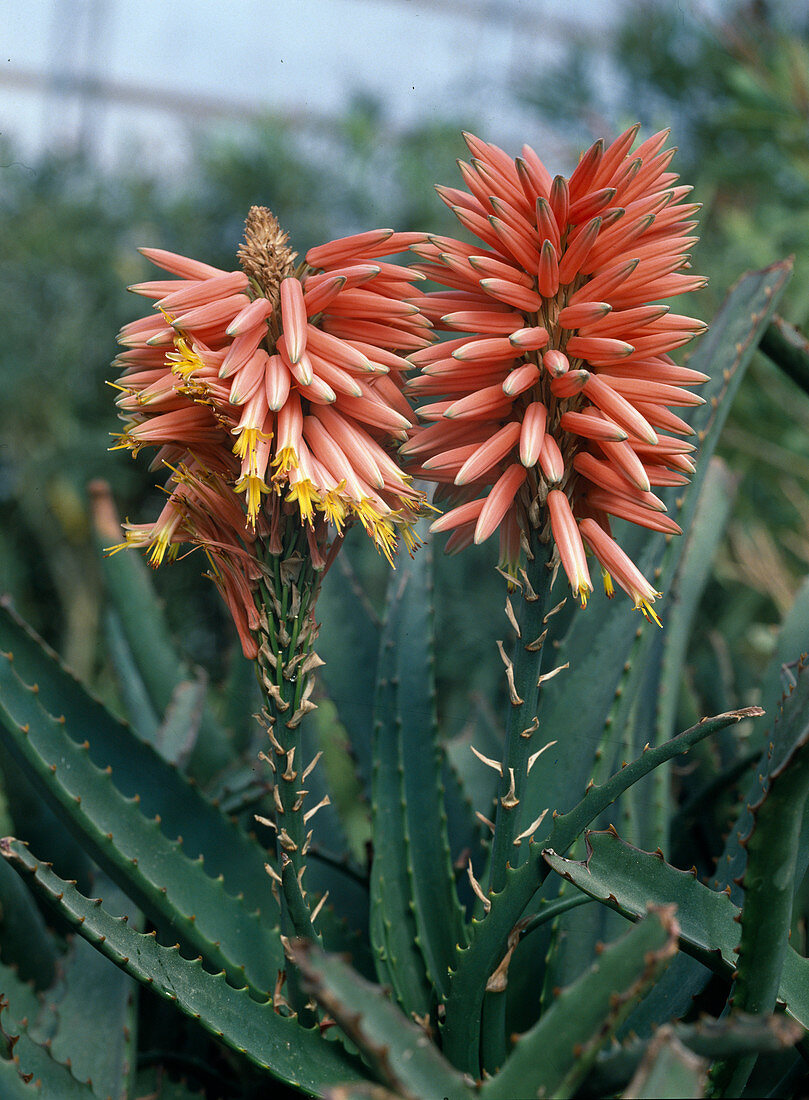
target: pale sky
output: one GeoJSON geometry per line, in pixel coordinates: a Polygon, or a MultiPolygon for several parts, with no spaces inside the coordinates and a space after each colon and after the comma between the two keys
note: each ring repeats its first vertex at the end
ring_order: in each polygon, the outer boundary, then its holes
{"type": "Polygon", "coordinates": [[[555,54],[569,29],[584,28],[598,39],[626,7],[627,0],[303,0],[137,0],[0,0],[0,38],[4,71],[0,73],[0,132],[13,138],[21,156],[34,156],[39,149],[73,143],[80,132],[105,163],[125,161],[135,145],[153,168],[180,166],[188,150],[188,130],[266,110],[300,117],[302,125],[338,115],[353,93],[370,93],[380,100],[393,126],[437,117],[474,121],[489,139],[506,144],[535,139],[536,122],[513,96],[524,64],[534,73],[555,54]],[[77,80],[97,81],[97,95],[82,99],[65,89],[77,80]]]}

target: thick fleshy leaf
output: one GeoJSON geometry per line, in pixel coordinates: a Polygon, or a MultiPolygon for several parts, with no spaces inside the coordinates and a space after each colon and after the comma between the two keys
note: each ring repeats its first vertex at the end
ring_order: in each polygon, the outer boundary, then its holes
{"type": "Polygon", "coordinates": [[[536,1025],[519,1037],[503,1069],[480,1089],[481,1100],[506,1100],[523,1095],[543,1095],[564,1098],[573,1096],[592,1065],[599,1050],[676,951],[678,930],[673,907],[653,911],[620,940],[606,947],[587,972],[571,986],[561,991],[536,1025]]]}
{"type": "Polygon", "coordinates": [[[234,985],[247,982],[258,996],[273,988],[278,968],[283,965],[279,939],[274,928],[225,890],[222,878],[210,878],[200,861],[188,858],[180,840],[170,840],[162,830],[159,817],[146,818],[141,800],[124,796],[116,785],[119,776],[110,768],[102,769],[90,759],[89,743],[78,744],[67,734],[67,717],[53,718],[39,703],[39,692],[25,685],[16,673],[13,659],[0,653],[0,729],[5,744],[63,821],[81,838],[85,848],[151,919],[200,953],[211,966],[225,969],[234,985]]]}
{"type": "Polygon", "coordinates": [[[428,973],[440,997],[446,994],[449,970],[457,944],[464,941],[463,918],[454,885],[441,783],[443,756],[434,705],[431,558],[428,546],[413,558],[400,553],[392,579],[386,624],[381,637],[380,670],[393,662],[377,697],[375,743],[386,762],[376,771],[373,801],[374,874],[383,879],[396,877],[401,886],[397,911],[385,906],[384,918],[394,923],[404,921],[411,906],[420,950],[428,973]],[[379,857],[376,838],[384,852],[379,857]]]}
{"type": "Polygon", "coordinates": [[[644,1097],[654,1097],[658,1100],[681,1100],[685,1098],[698,1098],[703,1096],[707,1077],[707,1062],[687,1049],[680,1041],[672,1029],[662,1028],[652,1041],[638,1069],[623,1096],[624,1100],[640,1100],[644,1097]]]}
{"type": "Polygon", "coordinates": [[[46,927],[41,914],[29,892],[10,868],[3,865],[0,869],[0,956],[5,964],[16,967],[21,978],[25,981],[32,981],[38,989],[44,989],[54,981],[57,958],[57,948],[52,935],[46,927]]]}
{"type": "MultiPolygon", "coordinates": [[[[132,658],[121,667],[125,675],[135,667],[152,706],[143,727],[139,726],[137,713],[129,717],[146,739],[153,735],[152,722],[156,714],[160,722],[172,706],[176,707],[175,693],[180,685],[195,683],[198,678],[177,651],[146,565],[140,555],[134,552],[104,553],[112,544],[121,542],[121,535],[108,487],[94,482],[94,515],[105,584],[120,625],[119,646],[124,645],[132,658]]],[[[209,705],[204,701],[194,730],[191,726],[177,736],[188,749],[190,772],[202,781],[209,779],[229,763],[231,752],[227,737],[209,705]]]]}
{"type": "MultiPolygon", "coordinates": [[[[694,873],[678,870],[667,864],[660,853],[643,852],[623,842],[614,830],[587,833],[588,859],[584,862],[568,860],[547,848],[543,854],[548,865],[585,893],[632,920],[638,920],[644,915],[648,904],[676,904],[681,947],[709,968],[727,977],[735,971],[739,910],[724,892],[716,892],[699,882],[694,873]]],[[[778,994],[790,1014],[805,1027],[809,1021],[809,963],[790,947],[786,953],[778,994]]]]}
{"type": "MultiPolygon", "coordinates": [[[[793,1046],[804,1034],[803,1027],[786,1016],[755,1017],[735,1014],[718,1020],[707,1016],[692,1024],[666,1024],[657,1030],[656,1035],[667,1034],[674,1037],[682,1046],[700,1058],[708,1060],[753,1052],[779,1054],[793,1046]]],[[[619,1045],[615,1045],[599,1054],[586,1086],[589,1094],[599,1096],[617,1094],[636,1071],[653,1044],[634,1037],[619,1045]]]]}
{"type": "MultiPolygon", "coordinates": [[[[760,684],[760,695],[764,708],[772,711],[783,693],[788,690],[793,677],[786,667],[796,661],[802,654],[809,653],[809,577],[807,577],[797,592],[792,607],[783,620],[778,633],[775,651],[769,661],[760,684]]],[[[761,737],[756,743],[763,746],[761,737]]]]}
{"type": "Polygon", "coordinates": [[[326,663],[319,674],[349,738],[349,744],[369,801],[373,762],[372,749],[374,695],[381,623],[345,556],[340,554],[325,579],[318,600],[318,615],[322,622],[317,645],[318,654],[326,663]]]}
{"type": "Polygon", "coordinates": [[[10,1053],[10,1061],[0,1057],[0,1082],[3,1097],[12,1100],[28,1097],[58,1097],[65,1100],[97,1100],[98,1095],[87,1081],[81,1080],[74,1074],[69,1060],[61,1061],[52,1052],[47,1044],[37,1042],[30,1036],[27,1019],[33,1017],[36,1010],[8,967],[3,967],[0,976],[3,986],[0,996],[0,1032],[3,1044],[10,1053]]]}
{"type": "MultiPolygon", "coordinates": [[[[418,931],[411,903],[411,874],[407,861],[407,844],[399,737],[396,722],[398,696],[396,684],[396,657],[391,640],[387,637],[379,653],[375,711],[377,718],[374,731],[374,762],[372,776],[372,840],[374,847],[374,859],[371,870],[371,890],[370,935],[379,980],[390,986],[405,1012],[428,1016],[431,1006],[431,989],[424,958],[417,944],[418,931]]],[[[401,604],[391,601],[385,629],[392,632],[397,629],[401,604]]]]}
{"type": "Polygon", "coordinates": [[[94,946],[126,972],[172,1003],[219,1039],[280,1079],[316,1094],[334,1082],[364,1079],[360,1067],[335,1043],[321,1037],[319,1031],[303,1029],[294,1019],[277,1014],[270,1000],[262,1003],[252,999],[245,989],[235,989],[228,985],[223,973],[211,974],[203,968],[201,960],[186,960],[177,949],[161,946],[153,934],[144,935],[131,929],[124,919],[111,916],[95,901],[83,897],[74,886],[54,875],[47,865],[39,862],[18,840],[5,839],[1,852],[20,870],[33,876],[33,886],[94,946]]]}
{"type": "MultiPolygon", "coordinates": [[[[70,1064],[72,1073],[80,1080],[91,1079],[94,1090],[101,1096],[124,1100],[130,1095],[137,1062],[137,984],[79,936],[75,937],[60,965],[60,979],[56,995],[49,993],[48,1001],[55,1020],[49,1037],[51,1054],[58,1060],[70,1064]]],[[[124,894],[103,875],[95,883],[108,909],[128,914],[131,927],[139,929],[143,923],[141,918],[124,894]]],[[[13,873],[11,868],[4,860],[4,866],[13,873]]]]}
{"type": "Polygon", "coordinates": [[[339,958],[325,954],[310,943],[298,941],[292,951],[295,962],[303,974],[307,989],[325,1011],[336,1020],[339,1027],[362,1052],[381,1080],[394,1089],[408,1096],[441,1096],[458,1100],[471,1099],[475,1094],[459,1074],[442,1056],[425,1031],[410,1020],[393,1004],[383,990],[368,983],[339,958]]]}
{"type": "MultiPolygon", "coordinates": [[[[40,706],[62,724],[65,734],[77,744],[89,743],[89,759],[100,769],[112,768],[113,781],[124,797],[137,800],[143,813],[150,818],[159,817],[161,831],[172,841],[182,836],[184,852],[192,859],[203,857],[208,874],[222,875],[228,893],[243,894],[248,905],[265,913],[269,922],[277,923],[277,905],[264,867],[266,852],[204,797],[200,790],[135,734],[131,727],[115,718],[98,699],[91,695],[60,660],[9,607],[0,605],[0,653],[11,654],[12,661],[0,660],[0,702],[5,702],[5,680],[19,705],[28,705],[27,695],[20,695],[19,684],[36,685],[36,698],[40,706]]],[[[8,714],[14,719],[13,707],[8,714]]]]}
{"type": "Polygon", "coordinates": [[[745,718],[761,713],[760,708],[747,709],[707,719],[663,745],[647,749],[641,757],[624,767],[603,784],[591,786],[581,801],[568,813],[543,822],[537,829],[526,862],[507,872],[507,884],[501,892],[489,895],[490,909],[484,917],[471,920],[468,946],[458,950],[453,968],[442,1033],[444,1051],[453,1063],[474,1074],[479,1054],[480,1017],[484,989],[491,975],[507,960],[508,937],[545,880],[547,871],[542,865],[541,847],[548,844],[561,852],[567,851],[591,821],[595,820],[634,783],[662,763],[687,750],[708,735],[745,718]]]}
{"type": "MultiPolygon", "coordinates": [[[[734,1009],[756,1014],[766,1014],[774,1010],[789,943],[800,841],[809,784],[809,666],[798,667],[796,687],[784,702],[782,712],[776,722],[766,786],[759,801],[749,808],[752,816],[751,832],[741,841],[748,855],[742,883],[744,898],[741,914],[741,936],[738,948],[737,974],[733,990],[734,1009]]],[[[712,1081],[728,1095],[740,1094],[756,1061],[753,1055],[730,1060],[712,1071],[712,1081]]]]}

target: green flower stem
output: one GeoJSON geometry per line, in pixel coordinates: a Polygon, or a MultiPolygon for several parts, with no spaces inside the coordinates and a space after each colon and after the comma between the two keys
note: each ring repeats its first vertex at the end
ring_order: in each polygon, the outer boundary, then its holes
{"type": "MultiPolygon", "coordinates": [[[[320,580],[312,565],[303,528],[289,526],[281,554],[267,556],[264,562],[265,574],[259,589],[258,602],[261,621],[257,670],[265,701],[265,716],[270,744],[266,757],[274,773],[274,792],[277,870],[288,867],[300,884],[300,900],[303,904],[311,934],[305,890],[301,881],[308,847],[303,774],[309,762],[301,759],[301,724],[306,714],[316,706],[308,698],[311,688],[311,673],[317,662],[312,649],[316,629],[312,613],[320,580]]],[[[283,890],[286,933],[301,936],[303,909],[286,904],[289,890],[283,890]]]]}
{"type": "Polygon", "coordinates": [[[511,662],[506,666],[509,683],[510,704],[506,727],[506,738],[497,795],[497,805],[490,867],[489,890],[499,894],[505,885],[507,868],[520,862],[519,849],[515,844],[519,822],[525,817],[520,811],[520,803],[525,787],[529,757],[542,746],[537,744],[539,687],[543,653],[541,639],[546,627],[545,622],[552,576],[547,566],[552,549],[552,543],[540,544],[536,531],[532,533],[531,549],[533,556],[522,576],[522,588],[514,593],[517,601],[516,618],[519,629],[511,662]]]}

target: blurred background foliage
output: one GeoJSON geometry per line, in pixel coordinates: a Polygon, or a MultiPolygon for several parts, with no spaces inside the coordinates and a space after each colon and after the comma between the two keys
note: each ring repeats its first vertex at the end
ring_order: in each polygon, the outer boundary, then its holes
{"type": "MultiPolygon", "coordinates": [[[[27,167],[9,146],[0,150],[0,378],[0,591],[12,592],[17,606],[77,670],[104,692],[112,691],[103,642],[103,592],[87,511],[86,484],[97,476],[111,481],[122,514],[142,519],[155,513],[161,496],[145,463],[108,450],[117,425],[107,379],[117,328],[142,313],[142,301],[126,295],[122,287],[152,276],[135,247],[149,243],[230,267],[249,205],[271,206],[301,255],[315,243],[377,224],[455,234],[454,219],[433,194],[430,182],[457,183],[456,158],[467,154],[459,130],[475,127],[474,119],[455,117],[392,133],[378,104],[358,99],[337,126],[305,132],[281,118],[200,136],[192,163],[175,183],[148,174],[148,156],[134,148],[128,170],[106,171],[79,155],[49,157],[27,167]]],[[[674,5],[658,5],[651,20],[641,4],[629,9],[618,34],[595,49],[591,40],[571,38],[555,69],[523,75],[520,94],[569,147],[568,163],[550,167],[569,171],[580,148],[640,120],[645,133],[670,125],[680,149],[675,166],[704,206],[693,268],[710,276],[709,288],[683,309],[708,320],[740,272],[796,254],[796,270],[782,312],[793,325],[804,326],[809,308],[809,19],[804,4],[728,4],[714,23],[674,5]]],[[[696,702],[714,710],[749,701],[744,686],[770,653],[773,626],[788,608],[809,564],[809,397],[761,354],[747,377],[724,434],[722,456],[739,477],[733,517],[717,560],[692,648],[696,702]]],[[[491,645],[501,623],[503,588],[492,567],[496,549],[486,545],[449,562],[438,555],[437,606],[439,693],[445,701],[448,734],[465,722],[470,686],[491,699],[503,680],[491,645]]],[[[218,678],[224,674],[223,645],[233,649],[232,631],[196,556],[155,575],[172,623],[188,655],[218,678]]],[[[383,593],[386,569],[362,541],[349,538],[349,553],[373,600],[383,593]]],[[[631,614],[628,605],[616,602],[616,613],[631,614]]]]}

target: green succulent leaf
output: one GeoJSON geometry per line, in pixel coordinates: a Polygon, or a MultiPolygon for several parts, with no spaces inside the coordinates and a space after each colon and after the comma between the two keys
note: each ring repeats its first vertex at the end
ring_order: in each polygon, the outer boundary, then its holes
{"type": "Polygon", "coordinates": [[[364,1079],[359,1067],[337,1044],[321,1037],[319,1031],[303,1029],[294,1019],[277,1014],[270,1001],[259,1002],[251,998],[245,989],[235,989],[226,982],[224,973],[212,974],[205,970],[200,959],[188,960],[177,949],[160,946],[153,932],[145,935],[130,928],[125,919],[109,915],[97,901],[89,900],[32,855],[23,843],[7,837],[0,847],[3,855],[18,869],[31,875],[33,886],[96,948],[115,964],[199,1023],[208,1031],[255,1064],[288,1083],[318,1095],[329,1083],[364,1079]]]}
{"type": "MultiPolygon", "coordinates": [[[[648,905],[676,904],[681,947],[711,970],[728,977],[734,972],[736,964],[735,948],[738,942],[739,910],[724,892],[718,893],[699,882],[694,872],[681,871],[667,864],[660,852],[644,852],[623,842],[614,830],[588,833],[586,837],[588,859],[584,862],[568,860],[547,848],[543,855],[549,866],[585,893],[632,920],[642,919],[648,905]]],[[[809,962],[788,947],[777,996],[793,1017],[806,1027],[809,1022],[809,962]]]]}
{"type": "MultiPolygon", "coordinates": [[[[743,877],[744,903],[741,912],[741,937],[738,949],[737,974],[733,992],[734,1009],[755,1014],[769,1013],[774,1009],[785,959],[788,951],[800,840],[809,784],[809,666],[798,667],[795,687],[784,701],[781,713],[776,720],[765,788],[759,801],[749,809],[752,819],[751,833],[742,841],[747,853],[747,865],[743,877]]],[[[712,1071],[713,1086],[730,1096],[741,1093],[756,1061],[754,1055],[731,1060],[712,1071]]]]}
{"type": "MultiPolygon", "coordinates": [[[[803,654],[809,653],[809,577],[807,577],[797,592],[791,608],[781,623],[774,652],[763,675],[760,686],[761,699],[764,706],[769,710],[773,709],[784,692],[788,691],[793,678],[786,668],[803,654]]],[[[760,737],[756,743],[764,747],[760,737]]]]}
{"type": "MultiPolygon", "coordinates": [[[[497,775],[492,769],[482,764],[472,751],[472,746],[489,759],[500,759],[505,732],[482,699],[477,699],[473,702],[466,726],[454,737],[445,744],[447,760],[463,793],[463,797],[473,812],[478,811],[488,818],[492,818],[497,786],[497,775]]],[[[476,828],[478,839],[480,839],[480,829],[476,828]]]]}
{"type": "Polygon", "coordinates": [[[326,662],[319,675],[346,731],[359,774],[369,801],[373,760],[372,752],[374,697],[381,625],[345,555],[340,554],[324,580],[318,600],[318,612],[322,622],[318,638],[318,654],[326,662]]]}
{"type": "MultiPolygon", "coordinates": [[[[372,778],[372,840],[374,847],[374,858],[371,869],[370,935],[379,980],[390,985],[401,1006],[408,1014],[429,1015],[431,1008],[431,992],[424,959],[417,945],[418,930],[410,902],[411,892],[410,875],[406,859],[406,834],[399,731],[397,720],[396,658],[392,638],[385,637],[379,655],[375,711],[378,716],[374,731],[374,760],[372,778]]],[[[401,604],[391,602],[385,630],[394,631],[401,604]]]]}
{"type": "Polygon", "coordinates": [[[81,1080],[73,1073],[69,1059],[61,1063],[48,1047],[31,1038],[24,1017],[13,1012],[7,993],[0,993],[0,1033],[8,1055],[0,1059],[0,1080],[3,1086],[3,1095],[14,1099],[39,1096],[44,1098],[57,1097],[61,1100],[97,1100],[101,1094],[93,1089],[91,1082],[81,1080]]]}
{"type": "MultiPolygon", "coordinates": [[[[638,748],[654,734],[653,743],[660,744],[668,740],[674,730],[688,643],[701,597],[710,575],[711,565],[729,519],[738,480],[717,457],[706,463],[702,487],[690,525],[684,534],[680,561],[670,586],[662,635],[657,646],[651,674],[646,683],[643,701],[634,712],[635,728],[632,739],[638,748]]],[[[631,788],[634,816],[632,835],[637,843],[667,843],[669,822],[668,768],[655,771],[652,780],[631,788]]]]}
{"type": "Polygon", "coordinates": [[[148,916],[199,952],[212,967],[224,969],[234,984],[248,983],[259,997],[273,988],[278,968],[283,965],[280,943],[275,930],[262,921],[260,914],[249,910],[242,899],[226,893],[222,878],[211,878],[200,861],[188,858],[178,840],[168,840],[158,819],[146,818],[139,798],[124,796],[116,786],[117,777],[110,767],[103,770],[91,760],[89,743],[79,744],[68,735],[66,717],[54,718],[39,704],[39,693],[22,683],[9,656],[0,654],[0,720],[5,744],[69,828],[80,836],[87,850],[148,916]]]}
{"type": "MultiPolygon", "coordinates": [[[[199,680],[177,652],[145,562],[139,554],[131,552],[105,553],[112,543],[121,542],[121,534],[108,489],[96,483],[94,510],[103,574],[109,596],[118,618],[120,633],[131,657],[123,669],[125,675],[136,669],[151,704],[150,717],[168,715],[169,724],[178,720],[178,687],[183,695],[199,680]]],[[[189,753],[189,770],[201,781],[207,780],[229,764],[232,755],[227,737],[208,703],[203,702],[199,715],[194,717],[197,733],[192,725],[175,736],[189,753]]],[[[167,738],[158,725],[156,747],[167,738]]],[[[140,732],[146,738],[151,731],[151,719],[140,732]]],[[[131,714],[132,723],[138,728],[138,714],[131,714]]]]}
{"type": "MultiPolygon", "coordinates": [[[[665,1033],[672,1034],[681,1045],[702,1059],[710,1060],[754,1052],[780,1054],[790,1049],[804,1034],[803,1028],[787,1016],[755,1017],[739,1014],[719,1019],[705,1017],[692,1024],[677,1023],[664,1025],[656,1031],[655,1036],[665,1033]]],[[[653,1043],[633,1037],[620,1044],[614,1043],[611,1049],[599,1053],[586,1085],[588,1095],[605,1096],[618,1093],[635,1073],[653,1043]]]]}
{"type": "MultiPolygon", "coordinates": [[[[384,911],[375,918],[377,934],[402,937],[411,905],[418,945],[427,971],[440,997],[446,994],[449,970],[457,944],[464,939],[463,916],[454,885],[441,783],[443,754],[439,740],[434,698],[431,575],[431,554],[428,546],[414,558],[401,554],[392,578],[386,623],[382,634],[379,663],[381,684],[377,695],[372,829],[375,857],[372,873],[395,904],[381,903],[384,911]],[[380,928],[380,919],[399,926],[399,930],[380,928]]],[[[388,968],[394,969],[408,943],[388,952],[388,968]]],[[[420,1011],[408,1001],[407,1010],[420,1011]]]]}
{"type": "Polygon", "coordinates": [[[443,1030],[444,1049],[451,1061],[468,1072],[475,1073],[479,1054],[480,1013],[485,985],[506,955],[509,936],[545,879],[548,870],[542,866],[541,849],[545,844],[565,852],[592,822],[637,780],[662,763],[685,751],[710,734],[746,718],[762,714],[761,708],[753,707],[706,719],[663,745],[645,750],[639,758],[627,765],[601,785],[591,785],[582,800],[569,811],[538,827],[527,862],[507,872],[506,886],[499,893],[489,894],[490,909],[483,918],[473,919],[470,925],[468,946],[458,950],[452,974],[443,1030]]]}
{"type": "Polygon", "coordinates": [[[623,1095],[623,1100],[641,1100],[648,1097],[657,1100],[680,1100],[703,1097],[706,1080],[707,1062],[683,1045],[672,1028],[666,1027],[660,1029],[650,1044],[636,1073],[623,1095]]]}
{"type": "Polygon", "coordinates": [[[42,1015],[45,1004],[43,995],[36,991],[32,983],[22,979],[17,969],[4,963],[0,963],[0,993],[7,1003],[5,1011],[7,1016],[14,1023],[27,1019],[32,1025],[42,1015]]]}
{"type": "Polygon", "coordinates": [[[30,893],[9,867],[2,865],[0,869],[0,954],[4,963],[15,966],[23,980],[31,980],[39,990],[48,987],[54,980],[57,951],[52,937],[30,893]]]}
{"type": "MultiPolygon", "coordinates": [[[[47,1100],[48,1095],[44,1090],[44,1084],[41,1078],[32,1080],[27,1083],[21,1076],[16,1063],[10,1060],[0,1059],[0,1087],[3,1097],[11,1100],[47,1100]]],[[[84,1097],[88,1100],[93,1097],[92,1092],[85,1086],[84,1097]]]]}
{"type": "Polygon", "coordinates": [[[599,1050],[676,951],[678,930],[672,907],[652,911],[620,940],[608,946],[585,974],[572,985],[562,990],[534,1027],[519,1037],[503,1069],[480,1089],[481,1100],[505,1100],[522,1095],[546,1095],[561,1098],[572,1096],[591,1067],[599,1050]]]}
{"type": "MultiPolygon", "coordinates": [[[[75,937],[60,965],[59,998],[48,997],[55,1024],[50,1039],[50,1051],[57,1060],[70,1064],[72,1073],[81,1080],[91,1079],[95,1091],[114,1100],[126,1100],[130,1096],[137,1062],[137,984],[79,936],[75,937]]],[[[95,886],[103,895],[105,905],[117,911],[130,912],[130,927],[140,928],[141,919],[124,894],[102,875],[95,886]]],[[[12,869],[4,860],[3,865],[14,874],[12,869]]]]}
{"type": "Polygon", "coordinates": [[[37,704],[55,718],[64,718],[64,733],[77,744],[89,743],[88,757],[99,769],[111,768],[114,783],[124,797],[137,800],[146,817],[159,817],[161,831],[172,841],[182,836],[184,852],[192,859],[204,858],[207,873],[223,877],[227,892],[244,895],[246,905],[263,911],[269,924],[276,925],[279,910],[264,868],[267,852],[229,819],[174,767],[166,762],[152,747],[141,740],[127,724],[119,721],[77,681],[60,660],[10,608],[0,605],[0,651],[7,659],[0,659],[0,706],[16,726],[27,720],[14,709],[30,707],[30,692],[22,692],[19,684],[36,685],[37,704]]]}
{"type": "Polygon", "coordinates": [[[360,1050],[385,1085],[406,1096],[441,1096],[457,1100],[474,1097],[474,1091],[442,1056],[426,1032],[401,1013],[382,989],[367,982],[339,958],[323,953],[310,942],[298,941],[292,945],[293,959],[303,975],[308,990],[326,1012],[336,1020],[339,1027],[360,1050]]]}
{"type": "Polygon", "coordinates": [[[104,616],[104,636],[107,649],[114,672],[124,714],[132,717],[141,738],[149,744],[154,744],[155,735],[160,725],[160,719],[154,708],[126,640],[118,614],[113,608],[107,607],[104,616]]]}
{"type": "Polygon", "coordinates": [[[765,1013],[773,1010],[778,989],[779,978],[788,947],[800,838],[809,786],[809,667],[804,665],[797,673],[797,685],[786,699],[775,723],[765,791],[757,803],[751,807],[753,823],[751,832],[743,842],[747,852],[747,863],[742,884],[744,890],[737,978],[734,991],[734,1004],[737,1009],[752,1013],[765,1013]]]}

